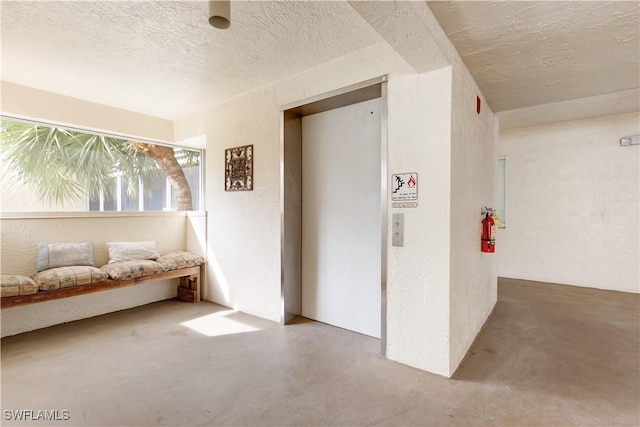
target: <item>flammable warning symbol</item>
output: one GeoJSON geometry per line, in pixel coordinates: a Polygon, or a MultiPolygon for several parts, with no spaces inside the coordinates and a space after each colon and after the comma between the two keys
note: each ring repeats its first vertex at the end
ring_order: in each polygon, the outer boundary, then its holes
{"type": "Polygon", "coordinates": [[[392,190],[392,201],[417,201],[418,197],[418,173],[404,173],[402,174],[393,174],[391,186],[392,190]]]}

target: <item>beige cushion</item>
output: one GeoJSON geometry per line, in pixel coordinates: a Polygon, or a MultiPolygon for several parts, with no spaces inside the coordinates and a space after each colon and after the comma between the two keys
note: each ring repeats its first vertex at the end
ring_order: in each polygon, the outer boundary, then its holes
{"type": "Polygon", "coordinates": [[[139,278],[145,276],[149,276],[157,273],[164,272],[167,270],[164,265],[154,261],[148,260],[133,260],[129,261],[123,261],[114,263],[110,263],[103,266],[101,268],[111,279],[118,280],[126,280],[139,278]]]}
{"type": "Polygon", "coordinates": [[[174,251],[161,256],[155,261],[162,264],[169,270],[173,270],[197,266],[204,264],[205,261],[203,257],[193,253],[184,251],[174,251]]]}
{"type": "Polygon", "coordinates": [[[18,275],[0,275],[0,297],[6,297],[22,295],[27,295],[36,293],[38,289],[36,283],[29,277],[18,275]]]}
{"type": "Polygon", "coordinates": [[[155,260],[160,256],[157,250],[157,241],[138,241],[136,242],[107,242],[107,244],[109,255],[109,263],[113,263],[132,260],[155,260]]]}
{"type": "Polygon", "coordinates": [[[50,269],[37,273],[33,278],[39,290],[47,290],[71,287],[96,283],[108,280],[107,274],[103,271],[95,267],[87,266],[68,266],[50,269]]]}
{"type": "Polygon", "coordinates": [[[73,243],[38,243],[38,248],[37,269],[38,272],[53,268],[67,266],[76,266],[93,265],[93,243],[89,241],[85,242],[73,243]]]}

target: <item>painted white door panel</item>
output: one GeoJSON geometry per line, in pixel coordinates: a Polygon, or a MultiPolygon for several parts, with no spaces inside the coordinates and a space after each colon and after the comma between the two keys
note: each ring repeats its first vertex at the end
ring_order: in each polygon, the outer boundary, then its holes
{"type": "Polygon", "coordinates": [[[364,102],[304,117],[302,121],[302,316],[379,338],[381,333],[381,254],[380,173],[381,158],[380,147],[381,99],[364,102]]]}

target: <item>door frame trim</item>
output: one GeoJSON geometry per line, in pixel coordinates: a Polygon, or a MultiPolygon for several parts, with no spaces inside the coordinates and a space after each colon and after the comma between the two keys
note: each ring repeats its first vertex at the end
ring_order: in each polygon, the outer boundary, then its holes
{"type": "MultiPolygon", "coordinates": [[[[388,178],[388,116],[387,75],[378,77],[284,105],[280,109],[281,130],[280,139],[280,215],[281,247],[281,293],[280,324],[289,324],[296,316],[300,316],[301,307],[287,307],[286,293],[292,284],[286,283],[285,276],[287,264],[285,225],[288,218],[285,215],[285,202],[289,196],[285,191],[285,181],[287,169],[285,162],[285,145],[287,140],[285,130],[285,122],[289,120],[373,99],[381,98],[381,136],[380,140],[381,148],[380,181],[381,201],[380,211],[381,219],[381,281],[380,285],[381,299],[381,355],[386,358],[387,330],[387,267],[388,218],[388,178]]],[[[301,298],[301,282],[294,285],[299,288],[301,298]]]]}
{"type": "MultiPolygon", "coordinates": [[[[313,96],[281,106],[279,111],[284,112],[288,110],[294,110],[300,107],[307,106],[317,103],[320,104],[334,105],[329,102],[332,98],[342,97],[340,96],[351,94],[351,93],[387,82],[387,75],[383,75],[375,78],[370,79],[334,90],[313,96]]],[[[324,111],[348,105],[362,101],[357,101],[348,103],[338,104],[325,109],[317,111],[318,112],[324,111]]],[[[348,97],[344,97],[344,99],[351,99],[348,97]]],[[[305,115],[312,114],[314,113],[302,114],[305,115]]],[[[368,98],[373,99],[377,97],[368,98]]]]}

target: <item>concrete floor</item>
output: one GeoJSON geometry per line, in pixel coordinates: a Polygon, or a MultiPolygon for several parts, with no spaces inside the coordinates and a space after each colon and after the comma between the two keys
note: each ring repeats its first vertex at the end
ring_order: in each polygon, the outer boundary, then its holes
{"type": "Polygon", "coordinates": [[[566,425],[640,425],[640,295],[502,279],[496,309],[452,380],[379,358],[379,340],[308,320],[284,327],[209,303],[192,304],[168,301],[2,339],[2,421],[4,425],[285,425],[499,425],[503,426],[566,425]],[[16,423],[8,420],[6,410],[68,410],[69,421],[16,423]]]}

